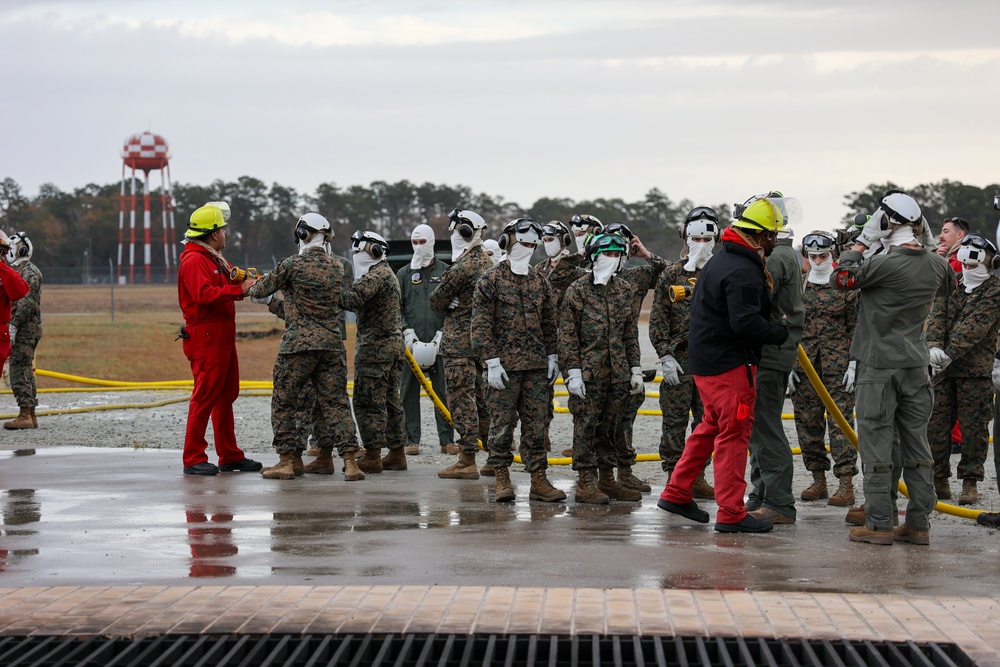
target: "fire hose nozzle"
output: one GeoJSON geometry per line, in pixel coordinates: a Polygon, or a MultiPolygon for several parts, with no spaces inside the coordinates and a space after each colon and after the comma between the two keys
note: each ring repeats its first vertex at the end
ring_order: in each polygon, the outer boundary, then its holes
{"type": "Polygon", "coordinates": [[[242,282],[247,279],[256,279],[260,277],[259,271],[255,268],[240,269],[239,267],[233,266],[230,271],[229,278],[236,282],[242,282]]]}

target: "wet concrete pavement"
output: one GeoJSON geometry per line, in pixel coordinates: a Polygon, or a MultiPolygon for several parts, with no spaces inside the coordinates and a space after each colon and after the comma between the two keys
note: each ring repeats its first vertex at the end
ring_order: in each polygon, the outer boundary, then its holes
{"type": "Polygon", "coordinates": [[[440,466],[411,459],[409,471],[369,476],[364,482],[345,483],[342,476],[309,476],[288,482],[267,482],[254,472],[202,477],[182,475],[179,451],[50,446],[34,449],[0,449],[0,587],[216,584],[235,585],[418,585],[702,589],[910,594],[920,596],[996,595],[1000,541],[994,531],[981,530],[970,540],[968,526],[954,520],[935,522],[930,547],[897,544],[889,548],[849,543],[842,509],[822,506],[801,512],[796,526],[780,526],[768,535],[724,535],[657,510],[655,491],[640,504],[578,505],[572,502],[572,477],[553,475],[570,497],[567,503],[551,504],[527,501],[528,474],[517,472],[512,475],[519,499],[513,504],[494,504],[491,478],[474,481],[441,480],[435,475],[440,466]]]}

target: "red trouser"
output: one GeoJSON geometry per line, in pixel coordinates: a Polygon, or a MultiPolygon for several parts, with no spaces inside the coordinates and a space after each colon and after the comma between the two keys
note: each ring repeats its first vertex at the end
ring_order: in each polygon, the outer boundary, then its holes
{"type": "MultiPolygon", "coordinates": [[[[715,494],[718,510],[716,521],[720,523],[737,523],[745,517],[744,502],[748,445],[754,419],[756,388],[748,382],[746,366],[740,366],[722,374],[711,376],[693,375],[704,409],[703,418],[687,440],[681,456],[660,498],[679,505],[693,501],[691,489],[695,480],[703,471],[714,450],[714,474],[715,494]]],[[[751,372],[756,378],[756,366],[751,372]]]]}
{"type": "Polygon", "coordinates": [[[211,416],[216,451],[221,465],[241,460],[246,457],[236,443],[233,404],[239,394],[239,368],[235,340],[235,322],[207,322],[186,327],[189,337],[183,341],[185,354],[190,363],[194,380],[194,386],[190,401],[185,437],[183,460],[185,467],[208,461],[206,450],[208,445],[205,434],[211,416]]]}

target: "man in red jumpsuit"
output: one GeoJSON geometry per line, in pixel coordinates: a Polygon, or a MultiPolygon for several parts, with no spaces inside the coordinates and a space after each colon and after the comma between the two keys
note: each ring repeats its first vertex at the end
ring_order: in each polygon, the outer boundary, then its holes
{"type": "Polygon", "coordinates": [[[184,474],[215,475],[220,472],[245,472],[260,471],[262,464],[247,458],[236,443],[233,404],[239,394],[239,369],[235,339],[235,301],[243,299],[255,281],[251,278],[237,284],[229,278],[231,266],[220,253],[226,246],[227,228],[222,209],[214,205],[205,205],[191,215],[185,248],[180,257],[178,276],[178,296],[185,323],[182,333],[184,353],[191,365],[195,385],[190,399],[183,454],[184,474]],[[208,443],[205,437],[209,416],[212,420],[215,446],[219,459],[219,466],[209,463],[206,451],[208,443]]]}
{"type": "MultiPolygon", "coordinates": [[[[12,303],[26,296],[30,289],[27,283],[18,272],[4,261],[0,260],[0,302],[0,353],[0,369],[11,354],[12,345],[9,326],[12,309],[12,303]]],[[[6,255],[10,247],[10,243],[6,234],[0,230],[0,256],[6,255]]]]}

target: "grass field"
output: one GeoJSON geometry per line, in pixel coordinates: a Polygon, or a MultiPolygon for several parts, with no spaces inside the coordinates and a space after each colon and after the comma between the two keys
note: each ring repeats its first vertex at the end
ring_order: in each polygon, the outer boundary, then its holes
{"type": "MultiPolygon", "coordinates": [[[[176,286],[114,286],[114,322],[110,286],[52,285],[42,287],[42,305],[44,334],[36,353],[36,368],[93,378],[130,381],[151,381],[191,379],[190,367],[183,353],[181,341],[174,340],[183,321],[177,302],[176,286]]],[[[237,332],[275,332],[271,336],[237,341],[242,380],[270,380],[283,323],[268,312],[266,307],[246,301],[237,302],[237,332]]],[[[70,383],[39,377],[39,387],[74,386],[70,383]]],[[[352,372],[353,325],[348,326],[348,366],[352,372]]]]}

